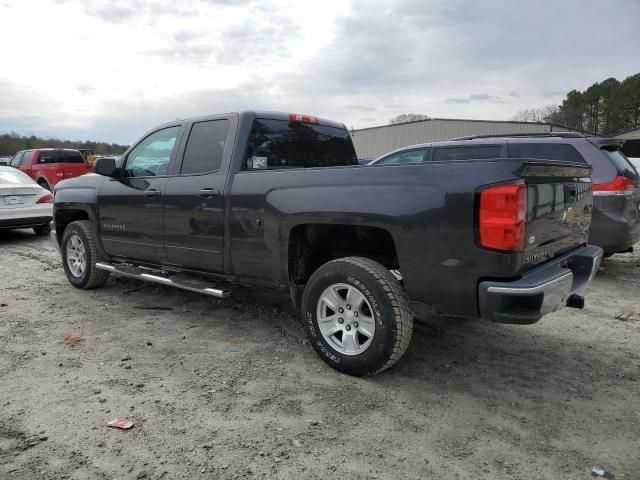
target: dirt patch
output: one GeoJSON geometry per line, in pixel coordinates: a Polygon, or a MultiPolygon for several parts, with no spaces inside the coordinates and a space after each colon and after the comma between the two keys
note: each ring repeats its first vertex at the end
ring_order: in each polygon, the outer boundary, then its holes
{"type": "Polygon", "coordinates": [[[358,379],[335,373],[313,353],[289,307],[287,296],[238,288],[225,302],[115,276],[101,290],[79,291],[66,282],[57,252],[51,243],[26,231],[0,235],[0,302],[10,306],[0,308],[0,478],[32,479],[147,478],[274,478],[291,479],[310,478],[585,479],[600,465],[620,478],[640,479],[640,255],[627,253],[607,260],[595,280],[583,311],[565,309],[530,327],[501,325],[437,316],[417,325],[407,356],[391,370],[372,378],[358,379]],[[133,419],[135,426],[127,432],[106,427],[108,422],[116,418],[133,419]],[[70,348],[63,338],[81,331],[83,340],[70,348]],[[622,312],[632,312],[623,320],[615,318],[622,312]]]}

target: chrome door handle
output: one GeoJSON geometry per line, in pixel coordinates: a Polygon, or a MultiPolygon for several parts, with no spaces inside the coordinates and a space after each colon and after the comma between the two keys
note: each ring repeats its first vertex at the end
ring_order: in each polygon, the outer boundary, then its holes
{"type": "Polygon", "coordinates": [[[144,192],[145,197],[149,197],[149,198],[161,195],[161,193],[159,190],[153,189],[149,189],[144,192]]]}

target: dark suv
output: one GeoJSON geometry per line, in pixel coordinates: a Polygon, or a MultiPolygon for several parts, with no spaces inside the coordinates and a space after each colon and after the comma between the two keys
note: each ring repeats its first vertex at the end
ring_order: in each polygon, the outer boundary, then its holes
{"type": "Polygon", "coordinates": [[[602,247],[606,256],[632,251],[634,244],[640,241],[640,190],[638,173],[619,149],[624,144],[622,140],[606,138],[588,137],[573,132],[558,132],[543,134],[511,134],[491,136],[476,136],[462,137],[446,141],[407,146],[384,155],[373,162],[372,166],[381,165],[417,163],[431,161],[454,161],[478,159],[514,158],[543,159],[587,163],[592,166],[594,208],[589,238],[589,243],[602,247]]]}

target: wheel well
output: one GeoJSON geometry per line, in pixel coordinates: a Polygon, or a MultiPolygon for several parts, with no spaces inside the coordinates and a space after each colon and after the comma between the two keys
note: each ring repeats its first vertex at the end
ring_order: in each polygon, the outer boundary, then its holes
{"type": "Polygon", "coordinates": [[[89,220],[89,216],[85,211],[81,210],[61,210],[56,212],[55,219],[55,224],[56,236],[58,240],[58,243],[60,243],[63,235],[66,228],[71,222],[79,220],[89,220]]]}
{"type": "Polygon", "coordinates": [[[44,186],[44,185],[48,186],[46,188],[50,189],[50,184],[46,178],[44,177],[39,177],[36,181],[39,185],[44,186]]]}
{"type": "Polygon", "coordinates": [[[390,270],[399,268],[397,253],[393,239],[388,231],[378,227],[345,225],[306,224],[296,226],[291,232],[289,239],[288,252],[288,265],[289,277],[292,284],[304,284],[316,269],[330,260],[350,256],[356,256],[365,257],[379,262],[390,270]]]}

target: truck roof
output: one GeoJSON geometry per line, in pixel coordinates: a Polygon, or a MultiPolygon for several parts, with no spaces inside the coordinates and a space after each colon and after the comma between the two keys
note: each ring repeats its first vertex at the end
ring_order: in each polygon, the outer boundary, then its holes
{"type": "Polygon", "coordinates": [[[34,150],[43,151],[74,151],[79,152],[79,150],[77,149],[68,148],[60,147],[45,147],[43,148],[37,147],[33,148],[29,148],[20,151],[36,151],[34,150]]]}
{"type": "Polygon", "coordinates": [[[208,118],[214,115],[238,115],[239,117],[243,117],[247,116],[253,118],[268,119],[290,121],[292,115],[314,119],[311,123],[324,126],[344,129],[348,129],[344,124],[330,120],[310,115],[291,112],[291,113],[265,110],[244,110],[246,111],[213,113],[205,115],[201,115],[194,117],[190,117],[162,124],[158,126],[165,126],[176,125],[185,122],[208,118]]]}

